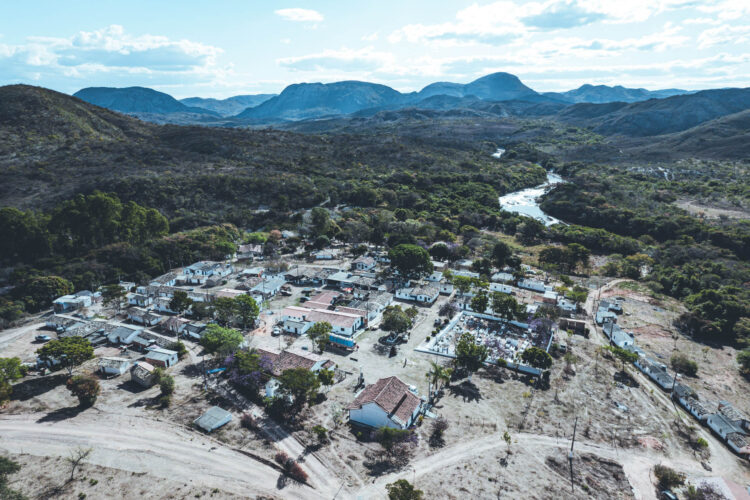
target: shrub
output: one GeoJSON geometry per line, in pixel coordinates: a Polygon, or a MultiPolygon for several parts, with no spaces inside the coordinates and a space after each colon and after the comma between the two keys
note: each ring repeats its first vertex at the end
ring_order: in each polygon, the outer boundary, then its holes
{"type": "Polygon", "coordinates": [[[287,468],[287,475],[297,482],[303,483],[307,482],[308,478],[307,474],[301,466],[296,461],[292,460],[289,464],[287,468]]]}
{"type": "Polygon", "coordinates": [[[68,380],[67,385],[68,390],[75,396],[78,398],[80,407],[87,408],[93,406],[101,390],[99,382],[94,378],[86,376],[74,376],[68,380]]]}
{"type": "Polygon", "coordinates": [[[696,376],[698,371],[698,366],[696,362],[690,359],[684,354],[679,353],[672,356],[670,360],[670,364],[675,371],[686,375],[692,377],[696,376]]]}
{"type": "Polygon", "coordinates": [[[160,396],[159,401],[158,399],[161,408],[166,408],[170,406],[171,402],[171,396],[172,395],[164,394],[160,396]]]}
{"type": "Polygon", "coordinates": [[[320,425],[316,425],[311,429],[319,443],[325,443],[328,438],[328,430],[324,426],[320,425]]]}
{"type": "Polygon", "coordinates": [[[282,451],[278,451],[274,456],[274,460],[280,465],[284,466],[290,458],[286,452],[282,451]]]}
{"type": "Polygon", "coordinates": [[[244,413],[241,418],[241,426],[249,430],[258,430],[259,424],[257,420],[252,414],[248,413],[244,413]]]}
{"type": "Polygon", "coordinates": [[[683,485],[685,480],[685,475],[674,470],[666,466],[659,464],[654,467],[654,474],[658,481],[659,488],[663,490],[669,490],[683,485]]]}
{"type": "Polygon", "coordinates": [[[163,374],[160,378],[159,383],[161,394],[168,396],[173,394],[175,385],[173,377],[169,375],[163,374]]]}

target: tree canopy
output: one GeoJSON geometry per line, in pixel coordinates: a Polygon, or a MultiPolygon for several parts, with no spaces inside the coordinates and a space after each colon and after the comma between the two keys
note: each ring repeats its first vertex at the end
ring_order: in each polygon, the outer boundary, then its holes
{"type": "Polygon", "coordinates": [[[200,344],[207,352],[225,355],[237,350],[244,340],[243,336],[239,331],[229,328],[225,328],[213,323],[207,326],[205,331],[200,340],[200,344]]]}
{"type": "Polygon", "coordinates": [[[552,364],[552,358],[544,349],[533,346],[528,348],[523,352],[521,357],[523,361],[533,367],[544,370],[550,368],[552,364]]]}
{"type": "Polygon", "coordinates": [[[383,330],[400,334],[405,333],[411,326],[411,321],[407,314],[402,309],[400,306],[388,306],[383,314],[383,318],[381,323],[381,327],[383,330]]]}
{"type": "Polygon", "coordinates": [[[94,350],[89,341],[83,337],[72,336],[50,341],[37,350],[37,354],[43,359],[58,360],[61,366],[65,368],[71,373],[74,367],[92,358],[94,350]]]}
{"type": "Polygon", "coordinates": [[[433,269],[433,265],[428,252],[423,248],[417,245],[409,244],[400,244],[389,250],[389,257],[391,261],[391,266],[398,271],[400,275],[408,278],[413,277],[417,277],[432,273],[433,269]]]}
{"type": "Polygon", "coordinates": [[[456,345],[455,351],[456,355],[455,362],[457,366],[464,369],[470,373],[477,371],[482,367],[489,354],[488,348],[483,345],[476,344],[474,336],[466,331],[460,337],[456,345]]]}

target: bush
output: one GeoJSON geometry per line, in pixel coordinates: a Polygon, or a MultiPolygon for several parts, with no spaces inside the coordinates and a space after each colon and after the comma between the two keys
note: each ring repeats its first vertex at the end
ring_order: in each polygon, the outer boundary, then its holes
{"type": "Polygon", "coordinates": [[[677,372],[692,377],[696,377],[698,370],[698,366],[696,362],[690,359],[684,354],[679,353],[672,356],[670,360],[671,365],[673,369],[677,372]]]}
{"type": "Polygon", "coordinates": [[[158,399],[161,408],[166,408],[170,406],[171,402],[171,396],[172,395],[164,394],[160,396],[159,401],[158,399]]]}
{"type": "Polygon", "coordinates": [[[315,425],[311,430],[320,444],[325,443],[328,439],[328,430],[324,426],[320,425],[315,425]]]}
{"type": "Polygon", "coordinates": [[[66,386],[71,393],[78,398],[80,407],[85,408],[93,406],[101,390],[99,382],[94,378],[86,376],[74,376],[68,380],[66,386]]]}
{"type": "Polygon", "coordinates": [[[674,470],[666,466],[659,464],[654,467],[654,474],[658,481],[658,485],[661,490],[669,490],[683,485],[685,480],[685,475],[674,470]]]}
{"type": "Polygon", "coordinates": [[[162,374],[160,378],[159,383],[161,394],[165,396],[169,396],[173,394],[175,385],[174,380],[172,376],[166,374],[162,374]]]}
{"type": "Polygon", "coordinates": [[[286,452],[282,451],[278,451],[274,456],[274,460],[280,465],[284,466],[290,458],[286,452]]]}
{"type": "Polygon", "coordinates": [[[256,430],[259,428],[259,424],[256,418],[252,414],[248,413],[244,413],[241,418],[241,426],[249,430],[256,430]]]}

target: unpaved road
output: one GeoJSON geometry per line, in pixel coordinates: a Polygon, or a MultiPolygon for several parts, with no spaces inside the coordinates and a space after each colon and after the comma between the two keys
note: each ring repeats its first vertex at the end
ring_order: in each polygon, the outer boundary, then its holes
{"type": "Polygon", "coordinates": [[[37,422],[44,413],[0,416],[0,449],[13,453],[23,453],[39,456],[68,456],[72,450],[78,447],[94,449],[86,462],[107,467],[198,485],[217,488],[240,495],[252,493],[293,498],[331,498],[336,493],[329,484],[314,484],[315,488],[293,485],[280,490],[275,487],[280,474],[274,469],[235,451],[223,444],[209,438],[157,420],[100,413],[93,409],[68,420],[44,423],[37,422]]]}

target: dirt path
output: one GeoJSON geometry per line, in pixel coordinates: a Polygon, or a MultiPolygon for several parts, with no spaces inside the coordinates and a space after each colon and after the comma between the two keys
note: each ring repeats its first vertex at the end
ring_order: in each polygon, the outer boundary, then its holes
{"type": "Polygon", "coordinates": [[[75,447],[94,448],[87,462],[97,465],[138,473],[146,473],[154,477],[182,481],[189,484],[213,487],[241,495],[250,491],[260,494],[288,496],[298,498],[331,498],[335,493],[333,486],[326,483],[315,484],[315,489],[305,486],[288,486],[281,491],[275,487],[280,474],[275,469],[251,459],[212,439],[154,419],[146,419],[99,413],[95,410],[90,410],[68,420],[48,423],[37,422],[44,414],[7,415],[0,418],[0,449],[13,453],[24,453],[39,456],[67,456],[75,447]]]}

